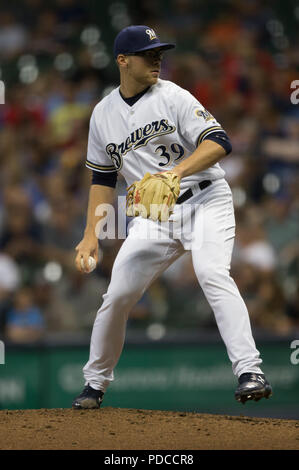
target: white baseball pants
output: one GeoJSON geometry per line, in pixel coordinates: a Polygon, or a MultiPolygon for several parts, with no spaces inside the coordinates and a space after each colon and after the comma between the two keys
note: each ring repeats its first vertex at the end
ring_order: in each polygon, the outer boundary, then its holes
{"type": "Polygon", "coordinates": [[[231,191],[226,181],[222,179],[213,182],[209,187],[201,191],[197,190],[194,196],[183,205],[176,207],[169,223],[161,223],[139,217],[132,219],[128,236],[121,247],[114,263],[110,283],[94,323],[91,339],[89,360],[83,369],[85,384],[89,383],[94,389],[105,390],[114,377],[113,372],[123,350],[127,320],[130,312],[154,279],[160,275],[166,268],[187,250],[191,250],[194,269],[200,285],[214,314],[218,328],[227,350],[234,374],[238,377],[245,372],[263,373],[259,367],[262,362],[253,338],[247,309],[235,283],[230,274],[230,266],[235,233],[235,222],[231,191]]]}

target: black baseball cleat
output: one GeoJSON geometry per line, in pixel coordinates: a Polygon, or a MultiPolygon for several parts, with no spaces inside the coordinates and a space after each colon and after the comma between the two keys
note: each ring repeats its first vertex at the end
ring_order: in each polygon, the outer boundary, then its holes
{"type": "Polygon", "coordinates": [[[258,401],[262,398],[267,398],[271,397],[272,393],[272,389],[269,383],[265,378],[264,374],[248,373],[244,373],[238,378],[239,385],[235,393],[235,399],[243,404],[248,400],[258,401]]]}
{"type": "Polygon", "coordinates": [[[72,407],[74,409],[89,409],[100,408],[101,404],[103,400],[104,392],[97,390],[93,389],[89,384],[84,387],[84,388],[80,395],[73,400],[72,407]]]}

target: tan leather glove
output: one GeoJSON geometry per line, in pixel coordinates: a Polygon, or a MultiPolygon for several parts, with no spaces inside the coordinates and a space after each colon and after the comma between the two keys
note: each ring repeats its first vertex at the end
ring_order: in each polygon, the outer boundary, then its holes
{"type": "Polygon", "coordinates": [[[146,173],[142,180],[136,181],[130,186],[127,189],[128,191],[126,203],[126,212],[128,216],[140,216],[144,218],[149,218],[153,220],[167,221],[172,212],[180,192],[180,178],[173,172],[169,171],[164,173],[154,174],[146,173]]]}

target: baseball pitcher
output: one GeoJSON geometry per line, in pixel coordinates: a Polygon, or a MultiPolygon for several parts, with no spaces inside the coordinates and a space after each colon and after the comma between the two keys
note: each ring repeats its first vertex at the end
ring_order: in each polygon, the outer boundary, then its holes
{"type": "Polygon", "coordinates": [[[235,398],[242,403],[271,396],[272,390],[260,367],[262,362],[253,338],[247,308],[230,273],[230,266],[235,233],[235,222],[231,191],[218,162],[231,152],[230,140],[220,123],[187,91],[170,81],[159,79],[163,53],[176,45],[161,42],[154,30],[146,25],[125,27],[117,36],[114,45],[114,55],[120,74],[120,85],[96,105],[91,115],[86,165],[92,172],[86,227],[82,241],[77,246],[76,266],[79,271],[88,273],[90,256],[98,261],[98,240],[95,229],[100,220],[96,215],[96,206],[113,202],[118,172],[124,177],[128,187],[126,212],[131,219],[127,237],[120,249],[114,263],[110,283],[94,323],[91,339],[89,359],[83,370],[85,382],[84,390],[73,402],[72,407],[79,409],[100,407],[105,391],[114,377],[114,370],[122,352],[129,313],[152,282],[187,250],[191,251],[194,269],[200,285],[213,311],[222,338],[238,382],[235,398]]]}

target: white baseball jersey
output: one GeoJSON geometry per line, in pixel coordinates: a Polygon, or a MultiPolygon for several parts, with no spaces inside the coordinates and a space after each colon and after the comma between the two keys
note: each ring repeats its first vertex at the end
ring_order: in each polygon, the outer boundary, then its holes
{"type": "MultiPolygon", "coordinates": [[[[86,166],[94,171],[103,172],[110,172],[119,171],[125,179],[128,186],[143,177],[146,172],[155,173],[172,169],[179,163],[190,156],[201,142],[213,132],[223,130],[221,126],[193,95],[172,82],[159,79],[133,106],[129,106],[120,95],[119,87],[115,89],[95,106],[91,117],[86,166]]],[[[181,194],[191,186],[203,180],[215,180],[223,177],[225,173],[218,163],[206,170],[181,179],[181,194]]]]}

